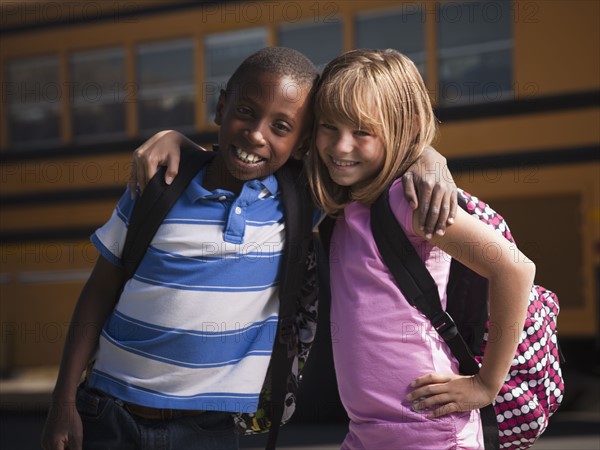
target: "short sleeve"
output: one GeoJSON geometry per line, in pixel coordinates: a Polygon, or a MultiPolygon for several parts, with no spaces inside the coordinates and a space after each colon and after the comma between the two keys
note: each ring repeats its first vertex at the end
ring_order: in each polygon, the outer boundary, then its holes
{"type": "Polygon", "coordinates": [[[94,232],[91,237],[91,241],[101,255],[110,262],[118,266],[122,266],[121,258],[130,218],[136,201],[132,200],[128,188],[120,199],[108,221],[94,232]]]}
{"type": "Polygon", "coordinates": [[[390,204],[392,210],[397,220],[409,238],[418,236],[414,233],[413,225],[413,212],[412,208],[404,195],[403,183],[402,178],[398,178],[392,185],[389,192],[390,204]]]}
{"type": "MultiPolygon", "coordinates": [[[[407,237],[419,255],[424,261],[427,268],[432,275],[437,280],[443,280],[447,279],[451,257],[423,237],[415,233],[413,225],[413,219],[414,211],[405,197],[404,192],[402,179],[397,179],[390,189],[390,205],[398,223],[400,224],[407,237]]],[[[445,302],[445,283],[437,285],[444,287],[444,289],[440,288],[440,298],[445,302]]]]}

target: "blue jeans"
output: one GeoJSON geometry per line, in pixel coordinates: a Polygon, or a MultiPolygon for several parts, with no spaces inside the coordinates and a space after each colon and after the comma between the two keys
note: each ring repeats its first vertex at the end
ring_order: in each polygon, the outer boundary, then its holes
{"type": "Polygon", "coordinates": [[[146,420],[130,414],[120,401],[82,385],[78,388],[77,399],[77,408],[83,424],[83,450],[214,450],[239,450],[238,436],[234,430],[233,418],[230,413],[209,411],[195,416],[186,416],[168,420],[146,420]]]}

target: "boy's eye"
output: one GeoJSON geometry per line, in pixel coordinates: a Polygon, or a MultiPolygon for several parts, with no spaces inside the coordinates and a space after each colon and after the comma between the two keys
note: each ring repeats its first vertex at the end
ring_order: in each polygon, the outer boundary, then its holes
{"type": "Polygon", "coordinates": [[[286,124],[281,122],[277,122],[273,124],[273,126],[277,131],[282,132],[290,132],[291,130],[291,128],[286,124]]]}
{"type": "Polygon", "coordinates": [[[249,115],[252,113],[251,109],[245,106],[238,106],[236,109],[237,112],[243,115],[249,115]]]}

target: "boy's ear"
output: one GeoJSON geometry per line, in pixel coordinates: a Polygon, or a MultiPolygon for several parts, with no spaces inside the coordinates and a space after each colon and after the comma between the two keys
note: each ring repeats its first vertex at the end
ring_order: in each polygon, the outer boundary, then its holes
{"type": "Polygon", "coordinates": [[[215,124],[221,126],[223,117],[226,99],[226,94],[225,90],[221,89],[220,92],[219,98],[217,103],[215,116],[214,120],[215,124]]]}

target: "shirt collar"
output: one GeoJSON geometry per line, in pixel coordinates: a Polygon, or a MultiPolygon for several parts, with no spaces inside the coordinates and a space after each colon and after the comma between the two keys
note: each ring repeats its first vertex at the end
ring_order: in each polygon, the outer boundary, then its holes
{"type": "MultiPolygon", "coordinates": [[[[208,200],[211,199],[217,200],[223,197],[230,199],[237,197],[230,191],[222,189],[217,189],[213,191],[208,190],[203,187],[202,183],[206,173],[206,165],[200,171],[187,188],[186,194],[191,202],[195,202],[202,199],[208,200]]],[[[277,194],[279,189],[277,179],[273,174],[272,174],[261,180],[253,179],[244,183],[243,190],[248,186],[259,192],[259,197],[274,196],[277,194]]]]}

